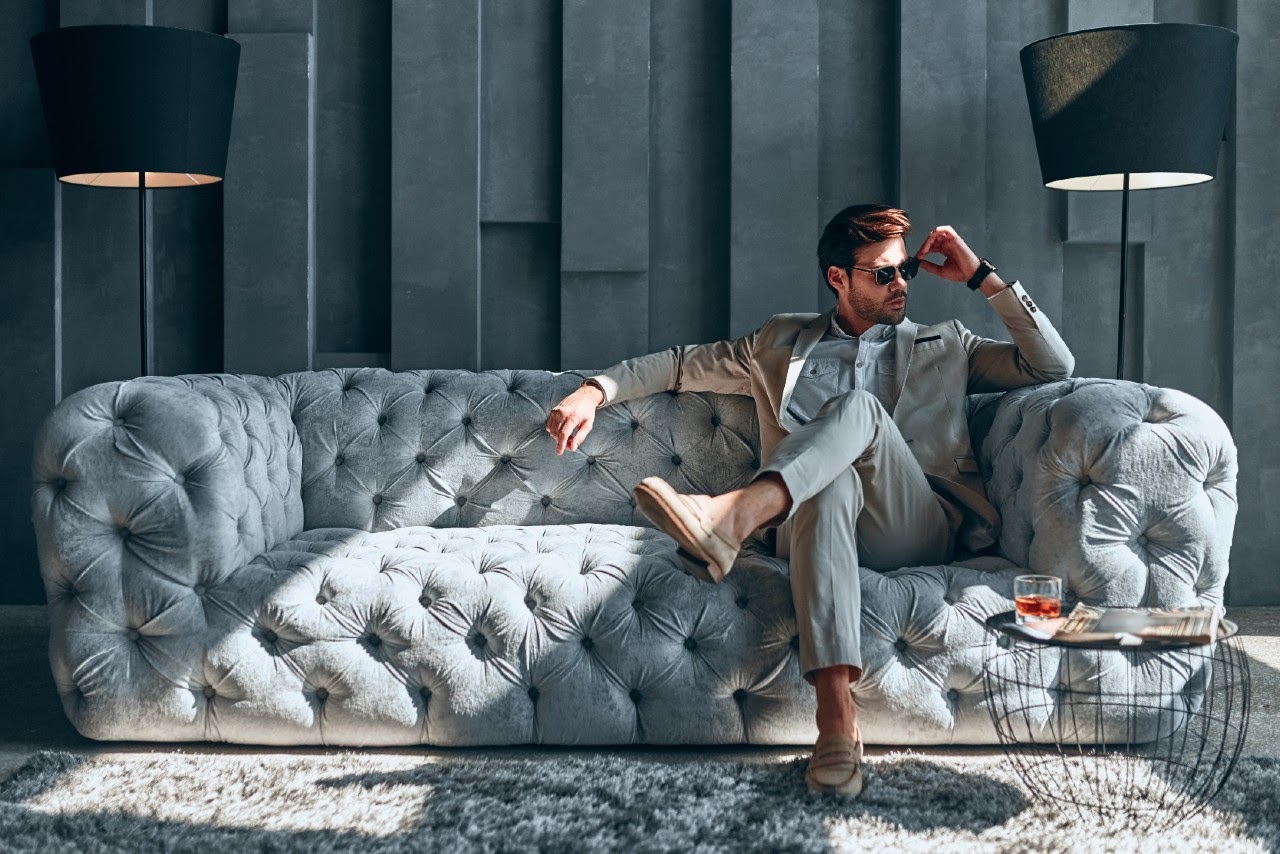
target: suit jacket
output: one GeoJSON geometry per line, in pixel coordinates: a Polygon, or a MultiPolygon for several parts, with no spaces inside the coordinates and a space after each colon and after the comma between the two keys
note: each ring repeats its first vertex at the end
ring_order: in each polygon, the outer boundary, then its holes
{"type": "MultiPolygon", "coordinates": [[[[893,420],[913,452],[935,492],[939,494],[959,543],[973,553],[992,544],[999,538],[1000,516],[986,496],[969,437],[966,394],[996,392],[1069,377],[1075,360],[1059,333],[1016,281],[989,300],[1010,333],[1013,344],[980,337],[955,320],[923,327],[905,319],[896,329],[893,420]]],[[[624,361],[593,378],[605,392],[603,406],[664,391],[679,390],[745,394],[755,398],[763,460],[786,434],[798,427],[803,416],[788,405],[806,357],[828,328],[833,310],[822,314],[786,314],[773,316],[754,332],[733,340],[680,347],[624,361]]],[[[783,557],[790,551],[785,527],[779,532],[778,551],[783,557]]]]}

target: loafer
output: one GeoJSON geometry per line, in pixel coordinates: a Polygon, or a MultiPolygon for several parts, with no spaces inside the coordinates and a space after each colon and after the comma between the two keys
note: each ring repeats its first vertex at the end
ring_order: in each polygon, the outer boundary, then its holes
{"type": "Polygon", "coordinates": [[[863,747],[860,737],[838,734],[818,737],[805,776],[806,787],[815,792],[853,798],[861,793],[864,781],[861,767],[863,755],[863,747]]]}
{"type": "Polygon", "coordinates": [[[731,569],[742,544],[708,521],[708,500],[707,496],[680,494],[659,477],[646,477],[633,490],[639,508],[657,527],[676,541],[680,552],[690,562],[692,574],[704,581],[719,583],[731,569]]]}

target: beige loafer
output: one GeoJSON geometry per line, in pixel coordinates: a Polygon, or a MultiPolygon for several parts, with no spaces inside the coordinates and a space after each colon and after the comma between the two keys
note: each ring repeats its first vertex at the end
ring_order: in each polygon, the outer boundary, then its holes
{"type": "Polygon", "coordinates": [[[860,737],[837,734],[828,736],[820,736],[815,745],[805,776],[805,782],[809,789],[816,792],[854,798],[861,793],[864,781],[862,771],[863,747],[860,737]]]}
{"type": "Polygon", "coordinates": [[[659,477],[647,477],[634,487],[633,491],[640,509],[657,527],[676,541],[682,554],[693,564],[692,570],[696,576],[705,581],[719,583],[731,569],[740,549],[740,543],[707,521],[707,496],[680,494],[659,477]]]}

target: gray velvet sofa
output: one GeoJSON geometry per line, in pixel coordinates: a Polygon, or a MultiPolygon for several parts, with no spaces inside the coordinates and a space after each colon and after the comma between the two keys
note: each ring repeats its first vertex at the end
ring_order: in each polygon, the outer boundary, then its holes
{"type": "MultiPolygon", "coordinates": [[[[343,369],[280,376],[198,375],[99,384],[67,397],[46,417],[33,454],[33,515],[51,622],[50,659],[66,713],[80,732],[93,739],[352,745],[711,743],[812,744],[813,692],[800,678],[786,564],[752,541],[723,586],[701,584],[686,573],[670,539],[651,528],[631,503],[630,487],[646,475],[663,475],[682,490],[719,492],[744,483],[758,464],[754,414],[749,397],[667,393],[603,410],[582,450],[557,457],[543,426],[549,407],[579,384],[579,374],[343,369]]],[[[955,564],[863,574],[866,675],[856,691],[869,744],[995,743],[984,699],[980,666],[997,642],[982,621],[1010,606],[1012,578],[1025,568],[1061,576],[1072,595],[1102,605],[1221,603],[1235,515],[1236,452],[1223,422],[1203,403],[1176,391],[1114,381],[1070,380],[971,400],[971,439],[1004,525],[998,552],[955,564]]],[[[1047,699],[1098,689],[1099,679],[1044,685],[1047,699]]]]}

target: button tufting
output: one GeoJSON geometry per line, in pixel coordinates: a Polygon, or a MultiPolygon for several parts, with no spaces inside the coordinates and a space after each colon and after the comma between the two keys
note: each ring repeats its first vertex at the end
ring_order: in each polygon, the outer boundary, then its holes
{"type": "Polygon", "coordinates": [[[741,609],[745,609],[748,605],[749,601],[746,596],[741,596],[735,599],[735,605],[741,609]]]}
{"type": "Polygon", "coordinates": [[[432,696],[431,690],[426,686],[421,686],[418,693],[422,698],[425,702],[430,700],[432,696]]]}
{"type": "Polygon", "coordinates": [[[461,422],[464,426],[468,426],[472,423],[472,419],[470,415],[468,415],[463,417],[461,422]]]}
{"type": "Polygon", "coordinates": [[[588,456],[586,460],[587,465],[591,466],[595,465],[597,461],[595,456],[588,456]]]}
{"type": "Polygon", "coordinates": [[[316,602],[320,605],[324,605],[328,603],[328,598],[324,594],[320,594],[316,596],[316,602]]]}
{"type": "Polygon", "coordinates": [[[800,640],[799,635],[793,635],[790,641],[790,647],[794,650],[798,650],[800,645],[800,640]]]}
{"type": "Polygon", "coordinates": [[[425,608],[429,608],[433,605],[433,600],[429,594],[425,593],[419,597],[419,603],[425,608]]]}
{"type": "Polygon", "coordinates": [[[581,644],[584,649],[590,650],[594,648],[594,643],[592,639],[588,637],[582,637],[581,644]]]}
{"type": "Polygon", "coordinates": [[[67,485],[67,479],[62,477],[58,477],[54,483],[57,489],[60,490],[65,489],[67,485]]]}
{"type": "Polygon", "coordinates": [[[531,596],[526,596],[524,599],[524,603],[527,608],[531,611],[535,611],[538,605],[536,600],[531,596]]]}
{"type": "Polygon", "coordinates": [[[180,473],[175,475],[173,479],[175,483],[180,485],[185,483],[186,477],[180,473]]]}
{"type": "Polygon", "coordinates": [[[642,609],[645,605],[645,602],[641,599],[638,598],[632,601],[632,608],[637,611],[642,609]]]}
{"type": "Polygon", "coordinates": [[[550,496],[544,495],[541,499],[541,503],[543,507],[551,506],[552,500],[550,496]]]}
{"type": "Polygon", "coordinates": [[[733,699],[740,704],[744,703],[748,697],[748,693],[745,689],[739,688],[733,692],[733,699]]]}
{"type": "Polygon", "coordinates": [[[682,464],[682,457],[678,454],[674,454],[671,458],[672,464],[678,466],[682,464]]]}
{"type": "Polygon", "coordinates": [[[380,414],[377,419],[377,423],[380,425],[385,425],[388,419],[385,414],[380,414]]]}
{"type": "Polygon", "coordinates": [[[314,694],[317,700],[322,701],[322,702],[328,699],[329,693],[326,688],[320,687],[315,690],[314,694]]]}
{"type": "Polygon", "coordinates": [[[717,414],[712,414],[710,421],[712,425],[717,427],[721,425],[721,417],[717,414]]]}
{"type": "Polygon", "coordinates": [[[192,589],[194,594],[201,597],[205,595],[206,591],[205,585],[201,584],[195,584],[192,589]]]}
{"type": "Polygon", "coordinates": [[[122,526],[119,530],[119,534],[121,538],[126,540],[130,538],[132,534],[130,529],[122,526]]]}
{"type": "Polygon", "coordinates": [[[339,454],[335,458],[334,462],[335,466],[341,466],[345,463],[345,459],[343,455],[339,454]]]}
{"type": "Polygon", "coordinates": [[[465,505],[467,502],[467,498],[461,495],[457,495],[455,499],[455,504],[460,507],[465,505]]]}
{"type": "Polygon", "coordinates": [[[640,424],[638,421],[633,419],[630,423],[630,429],[635,430],[639,428],[640,424]]]}
{"type": "Polygon", "coordinates": [[[509,465],[512,461],[512,456],[504,454],[500,458],[500,462],[505,465],[509,465]]]}
{"type": "Polygon", "coordinates": [[[372,496],[372,500],[375,505],[381,504],[383,500],[383,496],[380,494],[376,494],[372,496]]]}
{"type": "Polygon", "coordinates": [[[487,645],[487,637],[481,633],[477,632],[473,637],[473,644],[479,649],[484,649],[487,645]]]}
{"type": "Polygon", "coordinates": [[[415,461],[419,463],[425,462],[426,458],[426,454],[422,452],[418,452],[415,456],[415,461]]]}
{"type": "Polygon", "coordinates": [[[135,641],[140,638],[140,634],[138,630],[134,628],[127,629],[126,635],[129,640],[135,641]]]}
{"type": "Polygon", "coordinates": [[[684,642],[684,647],[688,650],[693,651],[697,649],[698,644],[695,638],[689,636],[684,642]]]}
{"type": "Polygon", "coordinates": [[[263,636],[266,641],[273,644],[277,642],[278,636],[274,631],[268,630],[264,632],[263,636]]]}
{"type": "Polygon", "coordinates": [[[895,649],[900,653],[905,652],[907,649],[908,645],[906,640],[902,638],[898,638],[894,645],[895,649]]]}
{"type": "Polygon", "coordinates": [[[113,420],[113,424],[116,426],[122,426],[124,423],[124,419],[119,417],[118,417],[113,420]]]}
{"type": "Polygon", "coordinates": [[[203,696],[208,699],[212,699],[216,694],[214,687],[210,685],[205,685],[202,690],[203,696]]]}
{"type": "Polygon", "coordinates": [[[953,687],[952,689],[948,690],[947,695],[949,701],[954,705],[959,699],[959,691],[953,687]]]}
{"type": "Polygon", "coordinates": [[[642,698],[642,696],[639,690],[633,688],[629,693],[629,697],[633,703],[639,703],[642,698]]]}
{"type": "Polygon", "coordinates": [[[369,646],[376,647],[380,647],[382,644],[382,639],[376,634],[371,634],[367,636],[366,641],[369,646]]]}
{"type": "Polygon", "coordinates": [[[531,686],[528,690],[528,695],[531,701],[537,702],[540,696],[539,690],[535,686],[531,686]]]}

